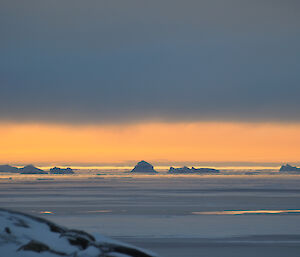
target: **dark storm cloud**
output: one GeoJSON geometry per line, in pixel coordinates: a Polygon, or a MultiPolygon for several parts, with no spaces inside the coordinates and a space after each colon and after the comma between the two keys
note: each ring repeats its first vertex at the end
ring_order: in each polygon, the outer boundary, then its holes
{"type": "Polygon", "coordinates": [[[229,120],[274,121],[300,121],[300,31],[300,2],[295,0],[279,1],[274,0],[234,1],[213,0],[205,1],[178,1],[174,0],[158,1],[23,1],[1,0],[0,8],[0,120],[13,120],[63,122],[119,122],[154,119],[169,120],[229,120]]]}

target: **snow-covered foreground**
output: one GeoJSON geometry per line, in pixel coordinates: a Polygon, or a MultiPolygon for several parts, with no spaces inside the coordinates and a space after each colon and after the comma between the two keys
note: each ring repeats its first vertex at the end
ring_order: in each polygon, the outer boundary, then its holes
{"type": "Polygon", "coordinates": [[[62,256],[77,257],[133,257],[154,257],[154,254],[146,252],[142,250],[126,244],[99,235],[95,236],[79,230],[74,230],[65,228],[47,220],[29,215],[4,209],[0,209],[0,257],[33,257],[37,256],[50,257],[58,257],[62,256]]]}

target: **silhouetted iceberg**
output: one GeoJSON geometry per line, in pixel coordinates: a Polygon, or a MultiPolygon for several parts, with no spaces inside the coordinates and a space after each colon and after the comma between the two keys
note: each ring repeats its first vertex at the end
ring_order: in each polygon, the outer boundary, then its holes
{"type": "Polygon", "coordinates": [[[170,167],[170,168],[168,172],[174,174],[189,174],[194,172],[189,168],[185,166],[184,167],[178,168],[170,167]]]}
{"type": "Polygon", "coordinates": [[[74,171],[70,168],[63,168],[55,167],[50,169],[50,174],[74,174],[74,171]]]}
{"type": "Polygon", "coordinates": [[[196,173],[202,173],[200,174],[205,173],[220,173],[220,171],[216,169],[210,168],[197,168],[199,169],[192,167],[192,171],[196,173]]]}
{"type": "Polygon", "coordinates": [[[97,257],[101,256],[120,257],[153,257],[157,255],[147,251],[103,236],[98,234],[92,235],[83,231],[65,228],[45,219],[18,212],[0,209],[0,256],[5,257],[39,256],[48,257],[60,257],[64,256],[75,257],[97,257]]]}
{"type": "Polygon", "coordinates": [[[158,172],[154,170],[153,166],[149,163],[145,161],[140,161],[140,163],[139,161],[131,172],[136,173],[156,173],[158,172]]]}
{"type": "Polygon", "coordinates": [[[170,167],[169,171],[167,172],[170,174],[206,174],[219,173],[220,171],[216,169],[210,168],[199,168],[197,169],[193,167],[191,168],[189,168],[185,166],[184,167],[178,168],[170,167]]]}
{"type": "Polygon", "coordinates": [[[300,172],[300,168],[296,167],[297,166],[292,166],[288,164],[284,165],[282,165],[279,171],[282,172],[291,172],[295,171],[300,172]]]}
{"type": "Polygon", "coordinates": [[[48,173],[40,169],[35,167],[32,165],[26,165],[28,166],[24,166],[24,167],[19,169],[20,173],[23,174],[48,174],[48,173]]]}
{"type": "Polygon", "coordinates": [[[15,167],[8,165],[0,165],[0,172],[15,173],[19,173],[19,169],[16,167],[15,167]]]}

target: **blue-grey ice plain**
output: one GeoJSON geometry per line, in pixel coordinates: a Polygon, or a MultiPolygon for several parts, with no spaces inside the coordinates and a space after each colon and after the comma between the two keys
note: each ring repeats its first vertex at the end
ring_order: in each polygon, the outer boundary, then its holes
{"type": "Polygon", "coordinates": [[[250,256],[265,257],[300,256],[300,176],[292,174],[281,174],[274,172],[265,172],[255,171],[239,172],[235,171],[209,175],[135,175],[126,173],[122,170],[104,171],[78,171],[73,175],[36,175],[0,174],[0,206],[44,218],[64,226],[85,231],[92,234],[100,234],[150,250],[166,257],[203,257],[246,257],[250,256]]]}

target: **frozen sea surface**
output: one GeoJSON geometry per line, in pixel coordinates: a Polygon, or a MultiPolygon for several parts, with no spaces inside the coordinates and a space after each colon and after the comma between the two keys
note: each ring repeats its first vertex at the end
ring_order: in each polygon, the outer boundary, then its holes
{"type": "Polygon", "coordinates": [[[0,206],[44,217],[65,226],[102,234],[122,240],[149,249],[167,257],[186,256],[218,256],[222,257],[247,256],[269,257],[286,256],[300,256],[300,176],[294,175],[234,175],[180,176],[131,176],[127,174],[113,175],[106,174],[102,172],[97,174],[74,176],[69,175],[65,176],[54,175],[50,176],[25,176],[15,175],[9,180],[9,176],[1,175],[0,186],[0,206]]]}

